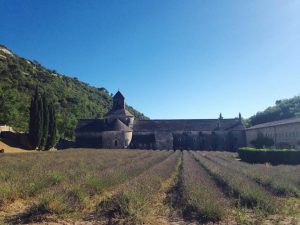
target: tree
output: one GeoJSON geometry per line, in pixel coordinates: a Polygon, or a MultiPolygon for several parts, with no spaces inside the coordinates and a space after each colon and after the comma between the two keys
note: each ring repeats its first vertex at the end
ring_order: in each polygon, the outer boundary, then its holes
{"type": "Polygon", "coordinates": [[[211,143],[212,150],[217,150],[218,149],[219,141],[218,135],[214,132],[213,131],[211,137],[212,141],[212,145],[211,143]]]}
{"type": "Polygon", "coordinates": [[[31,101],[30,110],[29,129],[29,138],[31,145],[32,148],[35,149],[39,147],[41,143],[43,132],[43,109],[42,111],[43,105],[41,95],[40,95],[38,86],[36,89],[33,97],[31,101]]]}
{"type": "Polygon", "coordinates": [[[56,143],[57,138],[56,137],[57,133],[56,116],[54,107],[53,103],[52,103],[48,105],[49,115],[49,121],[48,132],[48,136],[47,140],[46,147],[47,150],[53,147],[56,143]]]}
{"type": "Polygon", "coordinates": [[[270,147],[274,145],[274,142],[272,138],[265,137],[262,133],[258,133],[257,137],[254,141],[253,139],[250,143],[256,148],[259,149],[266,147],[270,147]]]}
{"type": "Polygon", "coordinates": [[[48,150],[54,146],[56,141],[57,130],[56,125],[56,117],[54,108],[53,103],[48,100],[45,93],[41,94],[38,87],[37,87],[34,95],[31,101],[30,111],[29,130],[29,138],[32,148],[42,150],[48,150]]]}
{"type": "Polygon", "coordinates": [[[45,93],[44,93],[42,97],[43,103],[43,109],[42,107],[43,115],[43,120],[42,133],[43,131],[41,142],[39,148],[39,149],[44,150],[47,144],[48,137],[49,123],[49,104],[46,96],[45,93]]]}
{"type": "Polygon", "coordinates": [[[236,151],[238,148],[238,140],[231,131],[227,133],[227,149],[230,151],[236,151]]]}

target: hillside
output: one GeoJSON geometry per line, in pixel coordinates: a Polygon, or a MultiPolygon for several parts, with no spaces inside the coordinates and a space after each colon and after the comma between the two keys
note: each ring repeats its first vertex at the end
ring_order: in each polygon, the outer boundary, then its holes
{"type": "MultiPolygon", "coordinates": [[[[6,124],[11,126],[20,131],[27,131],[28,127],[29,111],[30,99],[37,85],[43,89],[50,98],[54,100],[57,114],[58,129],[61,137],[72,139],[74,136],[74,129],[79,118],[102,118],[111,107],[112,103],[112,97],[104,87],[97,88],[80,81],[76,78],[69,77],[44,67],[36,61],[32,61],[18,56],[2,45],[0,45],[0,124],[6,124]]],[[[139,119],[149,119],[131,106],[127,106],[128,110],[132,113],[139,119]]]]}
{"type": "Polygon", "coordinates": [[[300,96],[295,96],[295,97],[288,99],[280,100],[276,101],[275,106],[268,107],[268,108],[261,112],[255,113],[257,114],[251,117],[247,120],[249,126],[253,126],[259,124],[278,120],[287,119],[292,117],[296,117],[300,116],[300,96]]]}

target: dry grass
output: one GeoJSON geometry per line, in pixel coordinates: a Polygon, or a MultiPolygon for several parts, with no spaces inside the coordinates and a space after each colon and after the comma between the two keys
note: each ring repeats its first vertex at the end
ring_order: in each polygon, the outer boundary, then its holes
{"type": "Polygon", "coordinates": [[[13,147],[10,146],[1,141],[0,142],[0,149],[4,149],[4,153],[26,153],[31,152],[33,151],[26,150],[21,148],[13,147]]]}

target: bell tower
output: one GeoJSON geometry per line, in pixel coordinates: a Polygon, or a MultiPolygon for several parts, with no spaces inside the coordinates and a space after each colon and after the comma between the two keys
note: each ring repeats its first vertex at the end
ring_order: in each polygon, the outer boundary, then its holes
{"type": "Polygon", "coordinates": [[[113,106],[112,110],[126,109],[125,108],[125,103],[124,99],[125,99],[121,92],[119,91],[114,95],[113,100],[113,106]]]}
{"type": "Polygon", "coordinates": [[[121,92],[119,90],[113,97],[113,105],[111,110],[106,114],[104,118],[107,124],[108,123],[109,123],[115,120],[115,119],[119,119],[121,121],[127,126],[131,127],[133,126],[134,116],[126,109],[125,104],[125,98],[121,92]]]}

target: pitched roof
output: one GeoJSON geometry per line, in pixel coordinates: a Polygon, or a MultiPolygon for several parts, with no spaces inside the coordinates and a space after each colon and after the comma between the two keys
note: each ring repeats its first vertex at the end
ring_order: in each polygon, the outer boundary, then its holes
{"type": "Polygon", "coordinates": [[[300,117],[293,117],[295,118],[291,118],[282,120],[274,121],[266,123],[262,123],[262,124],[255,125],[249,128],[246,129],[248,130],[262,128],[276,126],[295,123],[300,123],[300,117]]]}
{"type": "Polygon", "coordinates": [[[121,121],[118,119],[115,120],[109,124],[108,129],[106,130],[111,131],[132,131],[132,129],[130,128],[121,121]]]}
{"type": "Polygon", "coordinates": [[[75,130],[75,132],[99,132],[103,131],[104,127],[105,127],[104,120],[100,119],[81,119],[79,120],[78,121],[77,126],[75,130]]]}
{"type": "Polygon", "coordinates": [[[118,109],[116,110],[111,110],[104,116],[117,116],[115,117],[122,116],[133,117],[133,115],[126,109],[118,109]]]}
{"type": "Polygon", "coordinates": [[[81,119],[80,121],[79,119],[77,126],[75,130],[77,133],[92,132],[114,131],[132,131],[132,129],[130,128],[121,121],[118,119],[116,119],[110,123],[105,123],[105,120],[101,119],[81,119]]]}
{"type": "Polygon", "coordinates": [[[115,99],[121,99],[119,98],[124,99],[125,99],[125,98],[121,92],[119,91],[112,97],[115,99]]]}
{"type": "MultiPolygon", "coordinates": [[[[133,129],[135,131],[177,131],[212,131],[218,129],[219,119],[179,119],[177,120],[137,120],[134,122],[133,129]]],[[[237,117],[233,119],[224,119],[220,120],[220,129],[229,130],[229,129],[238,130],[244,129],[243,125],[237,117]]]]}

